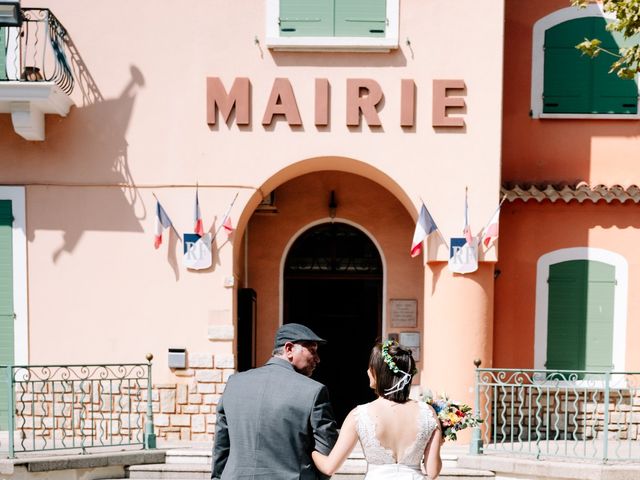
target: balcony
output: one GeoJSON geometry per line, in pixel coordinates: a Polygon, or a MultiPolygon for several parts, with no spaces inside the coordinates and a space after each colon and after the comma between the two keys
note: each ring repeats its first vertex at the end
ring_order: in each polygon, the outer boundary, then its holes
{"type": "Polygon", "coordinates": [[[11,113],[14,131],[27,140],[42,142],[45,138],[45,127],[44,116],[48,114],[67,115],[73,103],[70,97],[74,87],[74,80],[70,61],[70,41],[66,30],[49,9],[27,8],[21,9],[22,23],[19,27],[0,27],[0,113],[11,113]]]}

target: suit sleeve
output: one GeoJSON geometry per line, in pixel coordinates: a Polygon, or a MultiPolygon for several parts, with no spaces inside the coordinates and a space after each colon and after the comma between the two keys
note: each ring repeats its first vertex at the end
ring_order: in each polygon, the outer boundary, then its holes
{"type": "Polygon", "coordinates": [[[213,450],[212,469],[211,479],[219,479],[223,472],[227,462],[230,448],[230,444],[226,417],[223,404],[223,395],[220,399],[216,409],[217,416],[213,450]]]}
{"type": "Polygon", "coordinates": [[[337,433],[336,424],[329,399],[327,388],[324,385],[319,391],[315,398],[311,414],[311,422],[315,443],[314,449],[327,456],[335,444],[337,439],[337,433]]]}

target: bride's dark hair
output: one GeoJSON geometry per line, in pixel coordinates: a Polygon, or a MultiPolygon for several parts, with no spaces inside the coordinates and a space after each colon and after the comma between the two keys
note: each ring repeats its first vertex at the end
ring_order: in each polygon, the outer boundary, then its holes
{"type": "MultiPolygon", "coordinates": [[[[383,343],[377,343],[372,349],[369,361],[369,366],[375,379],[375,391],[378,396],[391,400],[398,403],[404,403],[408,400],[411,386],[411,382],[409,382],[400,390],[389,394],[388,391],[393,389],[396,384],[402,377],[403,373],[393,371],[391,367],[386,363],[383,353],[383,343]]],[[[411,350],[404,348],[396,342],[391,342],[388,346],[386,350],[388,354],[399,370],[410,373],[412,376],[415,372],[415,360],[413,359],[411,350]]]]}

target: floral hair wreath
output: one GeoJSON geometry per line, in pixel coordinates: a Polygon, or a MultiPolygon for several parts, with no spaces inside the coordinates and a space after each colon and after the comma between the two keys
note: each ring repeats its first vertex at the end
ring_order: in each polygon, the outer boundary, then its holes
{"type": "MultiPolygon", "coordinates": [[[[399,369],[399,368],[394,361],[392,357],[388,352],[389,347],[394,344],[399,345],[395,340],[386,340],[382,345],[382,356],[384,361],[388,366],[390,370],[394,373],[406,373],[399,369]]],[[[418,373],[415,367],[411,372],[412,376],[418,373]]]]}

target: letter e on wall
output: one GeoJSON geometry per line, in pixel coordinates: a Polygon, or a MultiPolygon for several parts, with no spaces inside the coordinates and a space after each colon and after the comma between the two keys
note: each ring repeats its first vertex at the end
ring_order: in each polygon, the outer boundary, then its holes
{"type": "Polygon", "coordinates": [[[432,127],[464,127],[465,123],[463,118],[449,116],[450,110],[454,108],[459,109],[459,113],[463,113],[466,106],[465,100],[459,95],[466,95],[466,88],[464,80],[433,80],[433,104],[432,127]],[[458,96],[448,95],[451,90],[459,90],[458,96]]]}

